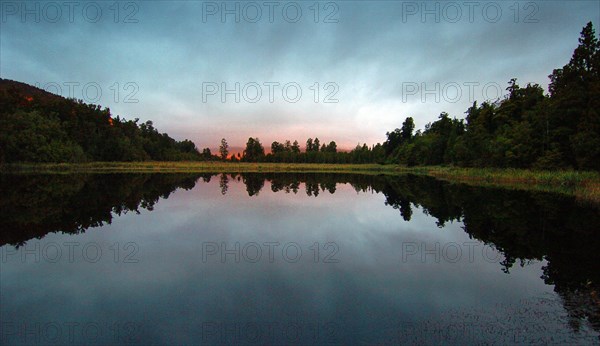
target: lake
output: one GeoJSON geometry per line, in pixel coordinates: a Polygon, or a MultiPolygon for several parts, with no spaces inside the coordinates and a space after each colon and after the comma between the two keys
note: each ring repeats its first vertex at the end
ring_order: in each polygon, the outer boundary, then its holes
{"type": "Polygon", "coordinates": [[[452,184],[426,177],[335,174],[250,173],[246,174],[153,174],[1,175],[0,248],[0,312],[2,344],[242,344],[331,344],[600,344],[600,245],[598,208],[561,195],[452,184]]]}

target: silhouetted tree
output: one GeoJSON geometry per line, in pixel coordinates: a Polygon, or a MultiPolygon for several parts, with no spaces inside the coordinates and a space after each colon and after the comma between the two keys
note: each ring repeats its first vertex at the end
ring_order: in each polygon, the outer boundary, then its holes
{"type": "Polygon", "coordinates": [[[260,160],[265,156],[264,149],[260,142],[258,138],[254,138],[250,137],[246,145],[244,152],[243,161],[256,162],[260,160]]]}
{"type": "Polygon", "coordinates": [[[222,137],[221,142],[219,149],[220,156],[223,161],[225,161],[227,158],[229,154],[229,146],[225,138],[223,138],[222,137]]]}
{"type": "Polygon", "coordinates": [[[300,148],[299,144],[297,140],[294,140],[294,141],[291,148],[293,153],[298,154],[300,153],[300,148]]]}

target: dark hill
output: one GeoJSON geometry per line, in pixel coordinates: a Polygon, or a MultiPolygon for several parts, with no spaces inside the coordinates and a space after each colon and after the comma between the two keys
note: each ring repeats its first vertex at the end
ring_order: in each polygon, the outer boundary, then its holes
{"type": "Polygon", "coordinates": [[[112,116],[110,109],[53,94],[27,84],[10,80],[0,79],[0,163],[27,162],[79,162],[90,161],[197,160],[200,156],[193,142],[186,140],[179,142],[164,133],[159,133],[153,126],[151,121],[138,125],[138,119],[128,120],[112,116]]]}

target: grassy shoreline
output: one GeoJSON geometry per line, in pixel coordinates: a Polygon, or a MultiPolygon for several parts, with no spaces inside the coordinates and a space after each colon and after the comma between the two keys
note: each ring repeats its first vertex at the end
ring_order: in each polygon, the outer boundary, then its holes
{"type": "Polygon", "coordinates": [[[600,172],[560,171],[536,171],[517,169],[475,168],[466,168],[433,166],[421,167],[407,167],[395,165],[363,164],[325,164],[303,163],[242,163],[220,162],[184,162],[99,162],[75,164],[64,163],[54,164],[15,164],[0,166],[0,174],[61,174],[84,173],[246,173],[255,172],[270,173],[274,172],[321,173],[383,174],[387,175],[410,174],[424,175],[451,182],[462,183],[477,186],[492,186],[515,189],[554,192],[575,196],[579,199],[596,203],[600,203],[600,172]]]}
{"type": "Polygon", "coordinates": [[[369,172],[373,173],[390,172],[399,172],[401,168],[391,165],[365,164],[326,164],[304,163],[266,163],[202,161],[198,162],[192,161],[172,161],[166,162],[150,161],[142,162],[103,162],[81,163],[67,163],[13,164],[0,167],[0,173],[42,173],[46,174],[73,173],[238,173],[261,172],[265,173],[276,172],[335,173],[369,172]]]}

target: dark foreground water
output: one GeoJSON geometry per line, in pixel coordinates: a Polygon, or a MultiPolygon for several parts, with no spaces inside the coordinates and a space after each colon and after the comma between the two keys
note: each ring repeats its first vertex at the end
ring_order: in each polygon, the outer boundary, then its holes
{"type": "Polygon", "coordinates": [[[430,178],[308,174],[178,175],[124,175],[0,176],[0,329],[1,344],[341,344],[598,344],[600,328],[600,214],[598,208],[579,204],[569,198],[549,194],[469,187],[444,183],[430,178]]]}

